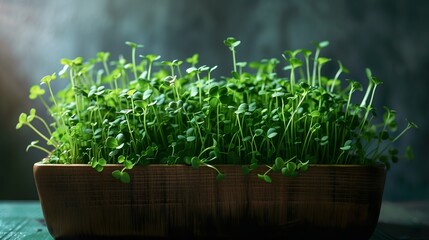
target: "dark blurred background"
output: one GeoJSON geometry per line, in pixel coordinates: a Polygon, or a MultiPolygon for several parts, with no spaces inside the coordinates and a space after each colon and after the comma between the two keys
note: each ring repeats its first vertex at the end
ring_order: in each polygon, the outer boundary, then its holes
{"type": "MultiPolygon", "coordinates": [[[[200,63],[210,66],[219,65],[216,75],[227,74],[231,68],[230,52],[222,43],[226,37],[233,36],[242,41],[237,54],[238,61],[250,61],[274,57],[282,60],[281,54],[285,49],[312,48],[311,42],[325,40],[330,41],[330,46],[322,51],[322,55],[341,61],[351,71],[347,78],[357,80],[366,86],[365,67],[371,67],[373,74],[385,83],[378,88],[375,101],[380,108],[385,105],[396,110],[400,126],[406,126],[406,118],[419,125],[419,129],[408,132],[398,143],[401,148],[410,145],[414,148],[415,159],[410,161],[404,160],[394,165],[388,173],[384,198],[393,201],[412,201],[429,199],[429,162],[427,158],[429,130],[427,125],[429,97],[428,89],[429,51],[429,1],[417,0],[364,0],[356,1],[322,0],[315,1],[309,0],[214,0],[210,1],[192,0],[171,1],[163,0],[154,1],[146,0],[76,0],[72,1],[60,0],[0,0],[0,199],[38,199],[32,175],[32,165],[43,158],[45,154],[36,150],[25,151],[27,145],[38,137],[29,129],[14,130],[20,112],[28,112],[33,103],[28,100],[28,91],[31,85],[38,83],[43,76],[60,71],[60,58],[94,57],[98,51],[109,51],[115,60],[120,54],[127,56],[129,48],[124,41],[133,41],[144,45],[141,54],[155,53],[161,55],[163,60],[185,59],[195,53],[200,53],[200,63]]],[[[332,60],[332,68],[336,67],[332,60]]]]}

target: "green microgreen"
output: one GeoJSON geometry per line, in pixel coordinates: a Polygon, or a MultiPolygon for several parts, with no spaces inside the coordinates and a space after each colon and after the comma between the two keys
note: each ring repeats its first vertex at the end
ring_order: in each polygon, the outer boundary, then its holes
{"type": "Polygon", "coordinates": [[[411,146],[407,147],[404,154],[395,147],[395,142],[409,130],[418,127],[410,121],[400,132],[394,109],[384,107],[381,115],[374,105],[376,89],[382,82],[366,69],[368,84],[365,91],[359,81],[340,78],[349,71],[338,61],[338,70],[333,77],[323,75],[323,67],[332,63],[331,58],[320,56],[322,49],[330,44],[326,41],[315,43],[315,53],[307,49],[287,50],[282,53],[284,67],[277,70],[281,62],[275,58],[246,62],[236,62],[237,49],[241,42],[231,36],[223,42],[232,53],[233,69],[230,76],[215,76],[216,66],[199,65],[199,55],[195,54],[183,61],[175,59],[157,62],[161,57],[157,54],[135,55],[144,46],[131,42],[125,42],[131,49],[131,62],[121,56],[116,60],[111,60],[109,52],[99,52],[95,58],[86,60],[80,57],[73,59],[61,59],[62,68],[59,72],[42,77],[40,85],[31,86],[29,99],[42,101],[52,119],[50,124],[37,115],[34,108],[18,117],[17,130],[25,125],[32,129],[46,145],[40,145],[39,140],[32,141],[27,149],[34,148],[46,152],[48,163],[85,163],[102,172],[107,164],[121,164],[123,169],[113,171],[111,176],[125,183],[132,181],[128,172],[136,165],[159,164],[185,164],[194,168],[207,167],[215,170],[218,181],[226,176],[218,164],[233,164],[242,165],[243,173],[248,174],[262,166],[267,167],[265,172],[256,175],[266,182],[271,182],[270,172],[278,172],[286,176],[296,176],[315,164],[356,164],[369,165],[382,163],[388,167],[402,157],[413,157],[411,146]],[[58,77],[69,81],[64,88],[55,93],[51,85],[58,77]],[[355,91],[364,91],[363,99],[356,99],[355,91]],[[33,121],[42,123],[36,126],[33,121]]]}

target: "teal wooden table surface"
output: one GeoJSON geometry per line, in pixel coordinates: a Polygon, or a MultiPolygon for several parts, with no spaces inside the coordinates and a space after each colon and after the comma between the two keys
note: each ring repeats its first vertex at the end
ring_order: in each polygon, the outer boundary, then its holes
{"type": "Polygon", "coordinates": [[[42,240],[51,240],[53,239],[50,235],[44,223],[43,215],[39,201],[0,201],[0,239],[23,239],[34,240],[38,239],[42,240]]]}
{"type": "MultiPolygon", "coordinates": [[[[423,240],[429,240],[429,202],[407,202],[403,203],[383,202],[378,225],[373,235],[369,240],[396,239],[423,240]]],[[[54,239],[50,235],[44,223],[43,215],[39,201],[0,201],[0,239],[4,240],[13,239],[50,240],[54,239]]]]}

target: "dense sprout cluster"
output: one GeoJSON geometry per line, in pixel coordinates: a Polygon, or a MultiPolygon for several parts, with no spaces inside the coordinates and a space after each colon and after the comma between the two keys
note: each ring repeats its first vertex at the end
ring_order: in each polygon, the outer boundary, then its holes
{"type": "Polygon", "coordinates": [[[281,61],[274,58],[251,62],[236,62],[236,47],[241,43],[232,37],[223,41],[232,53],[233,69],[231,76],[214,77],[215,66],[199,65],[197,53],[184,61],[160,61],[160,56],[149,54],[136,56],[136,51],[144,46],[130,42],[132,61],[122,58],[112,61],[108,52],[99,52],[95,58],[87,60],[81,58],[60,60],[64,69],[43,78],[40,85],[33,86],[30,90],[30,99],[41,99],[53,120],[49,126],[32,108],[29,114],[21,114],[17,128],[26,125],[34,129],[48,145],[44,146],[35,141],[28,146],[47,152],[46,163],[87,163],[100,172],[105,165],[111,163],[123,164],[123,170],[113,172],[113,176],[124,182],[130,181],[127,171],[137,165],[160,163],[212,167],[216,172],[219,179],[223,178],[222,170],[216,164],[241,164],[245,174],[259,165],[267,165],[267,172],[258,176],[270,183],[269,171],[280,171],[285,175],[295,176],[300,171],[306,170],[310,164],[370,164],[396,162],[400,155],[392,144],[406,131],[415,126],[412,122],[395,134],[398,128],[394,110],[386,108],[379,115],[373,105],[376,88],[382,83],[366,69],[368,82],[365,92],[359,82],[339,78],[348,71],[338,61],[339,71],[330,78],[322,74],[322,67],[332,60],[319,56],[321,49],[328,46],[328,42],[315,43],[314,52],[304,49],[283,52],[281,61]],[[65,88],[55,93],[51,85],[57,79],[69,82],[65,88]],[[37,130],[31,122],[36,119],[44,123],[44,129],[37,130]],[[363,91],[363,98],[356,102],[353,96],[354,91],[363,91]]]}

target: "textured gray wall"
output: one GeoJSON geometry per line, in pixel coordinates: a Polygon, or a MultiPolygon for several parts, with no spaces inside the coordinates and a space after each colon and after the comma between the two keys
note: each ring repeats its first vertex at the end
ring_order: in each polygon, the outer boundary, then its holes
{"type": "Polygon", "coordinates": [[[19,113],[30,109],[30,102],[27,98],[29,86],[39,82],[41,77],[60,70],[60,58],[93,57],[99,51],[110,51],[112,58],[129,51],[124,42],[128,40],[144,44],[143,52],[160,54],[164,60],[183,59],[195,53],[200,53],[200,62],[209,66],[218,65],[217,74],[226,74],[230,68],[230,54],[221,41],[229,36],[234,36],[243,42],[238,49],[238,60],[252,60],[274,57],[281,59],[280,55],[285,49],[310,48],[313,41],[329,40],[332,44],[322,54],[340,60],[351,72],[348,77],[364,83],[364,67],[369,67],[384,83],[379,89],[376,101],[379,106],[387,105],[397,110],[399,119],[408,118],[421,126],[418,130],[406,135],[398,144],[403,145],[411,144],[414,148],[416,158],[412,161],[403,161],[393,166],[388,175],[384,197],[388,200],[414,200],[429,199],[429,162],[427,158],[429,130],[427,126],[429,97],[427,90],[429,85],[426,72],[429,68],[429,32],[427,27],[429,7],[429,1],[379,0],[344,1],[336,0],[317,1],[305,0],[280,1],[270,0],[220,0],[214,1],[188,0],[174,1],[161,0],[155,1],[67,0],[0,0],[0,199],[36,199],[37,195],[32,176],[32,165],[44,156],[36,151],[25,152],[26,145],[36,137],[30,130],[14,130],[19,113]]]}

